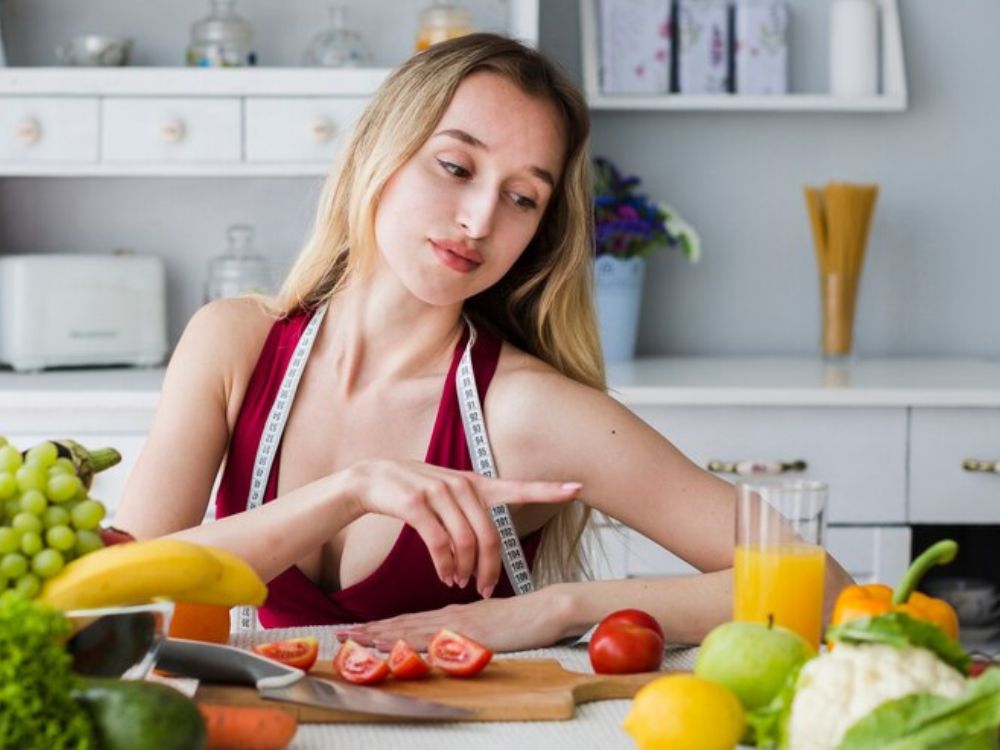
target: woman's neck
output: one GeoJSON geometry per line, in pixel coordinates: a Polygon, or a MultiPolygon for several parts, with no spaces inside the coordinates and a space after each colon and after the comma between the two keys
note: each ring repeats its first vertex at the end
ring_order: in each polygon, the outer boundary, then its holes
{"type": "Polygon", "coordinates": [[[372,277],[351,281],[331,299],[322,336],[322,345],[334,369],[338,390],[348,396],[372,386],[428,375],[437,375],[448,366],[455,346],[464,326],[460,305],[445,307],[430,305],[416,298],[392,276],[377,273],[372,277]]]}

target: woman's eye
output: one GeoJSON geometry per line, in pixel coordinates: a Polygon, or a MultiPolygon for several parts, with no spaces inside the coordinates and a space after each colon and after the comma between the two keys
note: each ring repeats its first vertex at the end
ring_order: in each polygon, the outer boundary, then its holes
{"type": "Polygon", "coordinates": [[[463,178],[467,178],[471,176],[471,172],[464,168],[456,164],[440,159],[436,160],[444,170],[457,177],[463,178]]]}
{"type": "Polygon", "coordinates": [[[521,195],[515,193],[511,195],[512,202],[518,207],[527,210],[532,210],[537,207],[537,203],[533,200],[522,195],[521,195]]]}

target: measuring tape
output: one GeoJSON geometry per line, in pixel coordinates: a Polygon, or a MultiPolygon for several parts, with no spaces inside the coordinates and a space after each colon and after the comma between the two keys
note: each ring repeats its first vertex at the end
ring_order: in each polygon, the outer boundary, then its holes
{"type": "MultiPolygon", "coordinates": [[[[319,327],[327,311],[327,304],[317,309],[300,337],[283,377],[277,396],[271,408],[257,449],[246,507],[248,511],[261,507],[273,463],[305,364],[311,351],[319,327]]],[[[479,474],[489,477],[497,476],[490,446],[485,429],[481,406],[471,360],[471,350],[476,338],[476,329],[467,317],[469,338],[456,375],[456,385],[461,415],[473,466],[479,474]]],[[[517,595],[535,590],[522,550],[506,504],[491,506],[491,517],[500,535],[504,567],[517,595]]],[[[238,608],[236,625],[239,632],[255,631],[259,624],[255,607],[242,606],[238,608]]]]}
{"type": "MultiPolygon", "coordinates": [[[[456,376],[457,395],[470,457],[475,471],[484,477],[498,477],[483,418],[481,404],[472,363],[471,352],[477,336],[475,325],[466,317],[466,322],[469,328],[469,339],[461,358],[456,376]]],[[[530,572],[507,506],[499,503],[490,507],[491,517],[500,537],[503,565],[516,595],[531,593],[534,587],[530,572]]]]}
{"type": "MultiPolygon", "coordinates": [[[[278,393],[271,408],[257,449],[246,507],[248,511],[261,507],[273,463],[299,382],[318,330],[327,310],[327,304],[317,309],[300,337],[283,377],[278,393]]],[[[240,606],[237,613],[237,628],[241,633],[256,630],[258,623],[256,607],[240,606]]]]}

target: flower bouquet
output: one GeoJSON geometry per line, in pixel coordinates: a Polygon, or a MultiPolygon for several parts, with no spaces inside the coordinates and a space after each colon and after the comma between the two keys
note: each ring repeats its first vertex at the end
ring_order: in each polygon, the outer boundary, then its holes
{"type": "Polygon", "coordinates": [[[697,262],[701,253],[701,239],[694,228],[681,218],[677,211],[668,205],[651,202],[646,195],[635,192],[642,180],[635,176],[623,177],[611,162],[603,158],[595,158],[594,163],[595,221],[596,255],[611,255],[619,258],[644,257],[657,249],[676,248],[692,262],[697,262]]]}
{"type": "Polygon", "coordinates": [[[594,162],[595,221],[596,257],[595,261],[596,305],[604,358],[607,363],[626,361],[635,356],[642,287],[645,270],[645,256],[658,249],[676,248],[691,262],[697,261],[701,252],[700,238],[695,230],[671,206],[651,202],[647,196],[636,192],[641,180],[636,176],[623,177],[610,161],[598,157],[594,162]]]}

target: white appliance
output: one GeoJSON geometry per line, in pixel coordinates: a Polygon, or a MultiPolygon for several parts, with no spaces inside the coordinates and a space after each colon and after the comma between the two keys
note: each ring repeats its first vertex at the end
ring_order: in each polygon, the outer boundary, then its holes
{"type": "Polygon", "coordinates": [[[0,257],[0,361],[21,372],[61,366],[119,365],[153,366],[162,362],[167,351],[166,336],[165,274],[162,260],[154,256],[119,254],[114,255],[33,254],[0,257]]]}

